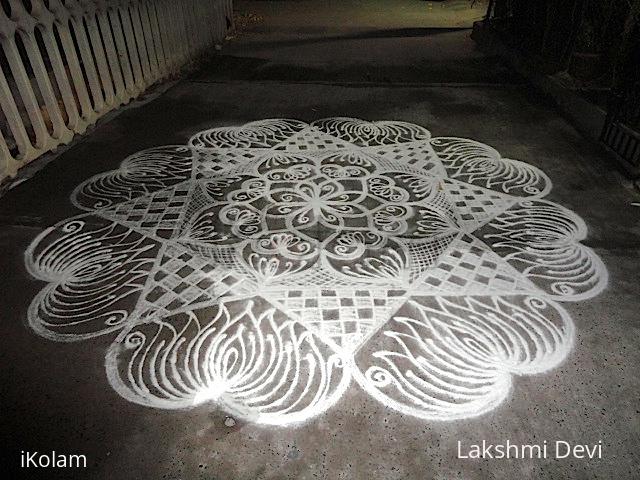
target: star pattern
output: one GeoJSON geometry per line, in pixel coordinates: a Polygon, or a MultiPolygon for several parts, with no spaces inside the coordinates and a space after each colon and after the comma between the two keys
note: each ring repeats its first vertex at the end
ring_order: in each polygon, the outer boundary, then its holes
{"type": "Polygon", "coordinates": [[[71,201],[85,212],[48,229],[33,241],[26,253],[26,266],[33,276],[48,283],[29,306],[29,323],[37,333],[57,341],[73,341],[118,332],[106,355],[107,378],[119,394],[133,402],[159,408],[184,408],[209,401],[252,422],[281,425],[304,421],[328,409],[354,381],[383,404],[405,414],[432,420],[449,420],[479,415],[496,407],[509,395],[512,376],[544,372],[558,365],[573,347],[574,324],[560,302],[581,300],[598,294],[607,284],[607,270],[594,252],[580,243],[588,234],[584,222],[571,211],[544,199],[552,187],[549,178],[534,166],[501,157],[497,151],[473,140],[432,136],[424,127],[402,122],[370,122],[349,118],[331,118],[309,123],[287,119],[262,120],[237,127],[214,128],[194,135],[185,146],[164,146],[139,152],[126,159],[118,170],[95,176],[77,187],[71,201]]]}

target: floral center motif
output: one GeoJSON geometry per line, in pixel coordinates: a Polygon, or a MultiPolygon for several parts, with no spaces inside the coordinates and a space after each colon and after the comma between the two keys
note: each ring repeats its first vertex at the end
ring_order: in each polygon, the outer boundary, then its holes
{"type": "Polygon", "coordinates": [[[303,276],[310,268],[321,268],[326,274],[322,283],[313,282],[316,286],[331,285],[340,279],[362,283],[382,283],[406,289],[413,279],[436,261],[437,255],[460,230],[455,217],[455,208],[447,199],[442,191],[441,179],[424,171],[393,162],[382,162],[374,156],[361,151],[341,153],[270,154],[257,162],[241,166],[228,174],[200,182],[200,186],[207,196],[207,201],[187,219],[187,227],[179,239],[189,245],[207,245],[213,258],[240,275],[250,274],[261,289],[278,287],[279,277],[303,276]],[[222,250],[234,246],[241,264],[221,261],[222,250]]]}

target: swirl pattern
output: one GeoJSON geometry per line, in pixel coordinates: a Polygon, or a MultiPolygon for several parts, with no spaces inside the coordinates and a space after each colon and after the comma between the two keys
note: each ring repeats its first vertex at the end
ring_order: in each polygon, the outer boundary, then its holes
{"type": "Polygon", "coordinates": [[[338,399],[350,381],[344,359],[325,345],[319,337],[272,307],[265,307],[249,301],[221,303],[214,309],[189,310],[171,317],[137,325],[121,334],[107,353],[107,363],[110,381],[116,390],[126,398],[140,404],[172,409],[191,406],[210,401],[219,402],[231,413],[247,420],[268,424],[292,423],[322,412],[338,399]],[[173,366],[167,370],[167,359],[174,359],[173,366]]]}
{"type": "Polygon", "coordinates": [[[357,378],[362,387],[384,403],[404,413],[427,419],[441,419],[450,420],[479,415],[501,403],[510,391],[512,375],[529,375],[550,369],[562,361],[572,346],[574,327],[568,315],[562,308],[535,297],[486,298],[468,297],[438,297],[426,298],[416,297],[384,327],[357,358],[359,366],[357,378]]]}
{"type": "Polygon", "coordinates": [[[72,193],[71,200],[79,208],[90,211],[107,208],[154,192],[179,183],[190,178],[192,165],[191,152],[186,147],[180,146],[173,147],[166,146],[153,148],[136,153],[123,161],[119,170],[96,176],[78,186],[72,193]]]}
{"type": "Polygon", "coordinates": [[[501,191],[505,193],[526,197],[533,196],[543,196],[551,190],[551,182],[545,174],[533,166],[514,160],[503,159],[496,150],[486,145],[467,139],[452,137],[439,137],[431,139],[431,144],[446,169],[448,178],[461,180],[467,183],[501,191]]]}
{"type": "Polygon", "coordinates": [[[46,243],[37,242],[26,251],[27,267],[33,276],[50,283],[31,305],[29,313],[30,325],[41,335],[64,341],[92,337],[120,329],[124,323],[132,320],[132,304],[140,296],[159,250],[159,243],[120,225],[101,222],[93,223],[91,217],[82,217],[61,224],[44,232],[41,237],[46,243]]]}

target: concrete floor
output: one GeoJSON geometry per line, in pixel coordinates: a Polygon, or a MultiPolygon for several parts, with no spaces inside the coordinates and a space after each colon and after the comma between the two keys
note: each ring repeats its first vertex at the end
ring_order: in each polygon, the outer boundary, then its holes
{"type": "Polygon", "coordinates": [[[251,0],[243,0],[239,3],[241,11],[249,12],[264,19],[263,28],[256,28],[255,32],[259,31],[289,35],[296,32],[325,35],[333,31],[365,29],[387,29],[391,26],[398,28],[434,28],[471,27],[474,21],[482,20],[488,4],[487,0],[470,1],[466,0],[429,1],[421,0],[394,0],[390,2],[382,0],[325,0],[321,2],[306,0],[279,0],[273,1],[251,0]]]}
{"type": "MultiPolygon", "coordinates": [[[[274,479],[299,478],[392,479],[637,478],[640,470],[640,360],[638,314],[640,303],[640,208],[631,206],[635,198],[597,146],[585,140],[500,60],[476,51],[467,31],[421,30],[425,24],[408,25],[406,17],[396,22],[391,16],[349,31],[348,24],[329,39],[318,38],[317,25],[331,27],[337,6],[315,16],[314,28],[305,34],[300,4],[320,2],[274,2],[266,8],[279,8],[298,18],[299,31],[291,35],[279,31],[267,45],[269,19],[231,40],[213,61],[148,104],[123,111],[117,118],[101,125],[31,179],[17,186],[0,199],[0,266],[4,302],[0,308],[3,468],[6,472],[19,465],[21,449],[86,454],[90,464],[83,472],[21,471],[11,478],[165,479],[274,479]],[[576,343],[566,362],[546,374],[515,378],[513,391],[501,406],[479,417],[449,422],[420,420],[385,407],[357,388],[350,388],[331,410],[295,427],[266,427],[238,420],[231,426],[222,410],[203,405],[189,410],[165,411],[129,403],[112,390],[105,378],[105,352],[113,339],[110,334],[87,342],[59,343],[36,336],[27,324],[27,306],[44,284],[29,276],[24,267],[24,250],[46,227],[79,213],[69,200],[70,192],[88,177],[117,167],[126,156],[146,148],[168,144],[183,144],[196,132],[216,126],[237,125],[264,118],[294,118],[306,121],[332,116],[400,120],[424,126],[435,135],[471,138],[495,147],[502,154],[541,168],[555,185],[548,197],[583,217],[590,231],[585,243],[601,257],[610,275],[608,288],[596,298],[564,305],[576,325],[576,343]],[[477,443],[482,441],[528,443],[559,440],[587,444],[603,443],[603,459],[473,460],[456,458],[458,441],[477,443]]],[[[266,2],[239,2],[239,10],[266,2]]]]}

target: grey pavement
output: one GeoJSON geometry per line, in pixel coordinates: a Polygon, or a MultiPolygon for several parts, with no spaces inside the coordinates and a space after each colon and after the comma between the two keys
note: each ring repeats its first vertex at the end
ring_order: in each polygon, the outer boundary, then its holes
{"type": "Polygon", "coordinates": [[[9,478],[167,479],[494,479],[639,479],[640,465],[640,208],[632,206],[635,196],[597,145],[587,141],[500,59],[479,52],[469,37],[469,30],[436,29],[425,23],[410,24],[406,15],[396,22],[391,12],[383,22],[377,9],[375,20],[351,29],[346,21],[335,28],[336,3],[330,1],[324,17],[316,2],[238,2],[238,9],[293,9],[282,14],[296,19],[296,32],[287,34],[285,21],[276,22],[271,34],[269,18],[279,18],[276,11],[230,40],[206,65],[149,103],[125,110],[111,121],[101,124],[74,146],[0,199],[0,264],[2,291],[0,342],[3,471],[19,464],[20,450],[55,451],[87,454],[89,467],[81,472],[23,471],[9,478]],[[35,335],[27,324],[27,306],[45,284],[30,277],[24,266],[24,249],[48,226],[79,213],[68,199],[75,186],[95,174],[116,168],[125,157],[143,149],[166,144],[184,144],[194,133],[211,127],[237,125],[265,118],[292,118],[308,121],[331,116],[346,116],[371,120],[402,120],[427,127],[433,135],[471,138],[494,147],[504,155],[541,168],[554,183],[549,198],[582,216],[590,231],[585,243],[601,257],[610,275],[608,288],[596,298],[564,305],[576,323],[576,343],[568,358],[556,369],[536,376],[515,377],[512,391],[504,403],[480,417],[444,422],[421,420],[385,407],[356,387],[351,387],[334,407],[302,424],[291,427],[260,426],[238,419],[229,427],[224,412],[208,404],[177,412],[148,408],[123,400],[105,381],[105,351],[115,336],[108,335],[86,342],[56,343],[35,335]],[[456,458],[458,441],[477,442],[484,440],[528,443],[544,440],[604,444],[602,459],[474,460],[456,458]],[[314,27],[305,32],[306,18],[300,4],[314,4],[314,27]]]}

